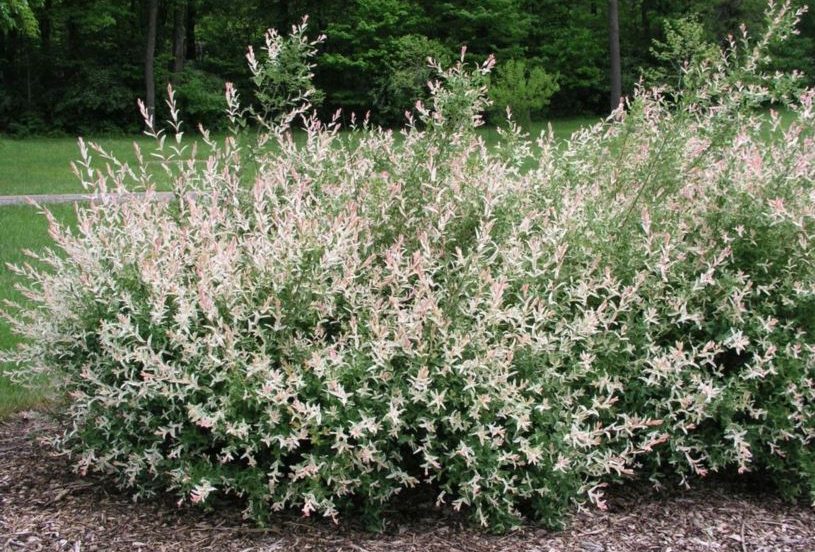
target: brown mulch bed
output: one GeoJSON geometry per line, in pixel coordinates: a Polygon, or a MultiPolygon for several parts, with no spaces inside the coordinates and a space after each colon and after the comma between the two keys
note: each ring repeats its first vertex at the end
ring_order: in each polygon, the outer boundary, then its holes
{"type": "Polygon", "coordinates": [[[336,527],[322,520],[310,521],[291,515],[272,518],[269,528],[261,530],[241,520],[238,508],[228,506],[213,514],[175,506],[171,499],[136,504],[98,477],[81,478],[71,471],[67,460],[39,443],[38,437],[53,435],[57,427],[44,415],[30,411],[0,423],[0,550],[131,551],[299,551],[320,550],[364,552],[413,550],[470,552],[507,550],[533,552],[566,551],[590,552],[635,551],[815,551],[815,510],[804,504],[788,504],[767,493],[751,493],[748,488],[722,484],[708,484],[696,490],[660,497],[647,489],[628,488],[612,491],[607,512],[593,510],[576,515],[566,531],[552,532],[530,526],[500,537],[477,532],[452,516],[418,502],[393,515],[386,533],[368,533],[350,523],[336,527]]]}

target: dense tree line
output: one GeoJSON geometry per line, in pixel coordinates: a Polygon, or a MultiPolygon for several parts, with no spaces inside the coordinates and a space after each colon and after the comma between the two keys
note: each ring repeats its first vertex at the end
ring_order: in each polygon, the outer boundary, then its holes
{"type": "MultiPolygon", "coordinates": [[[[324,91],[323,109],[377,113],[378,122],[396,125],[422,92],[431,73],[425,61],[428,55],[449,63],[466,44],[468,55],[478,59],[495,53],[500,67],[493,77],[497,109],[511,103],[521,119],[553,115],[605,112],[617,93],[628,94],[644,72],[656,70],[667,61],[652,49],[655,40],[666,43],[666,29],[694,26],[698,42],[718,44],[743,21],[753,28],[760,27],[766,0],[423,0],[275,0],[0,0],[0,132],[133,130],[139,127],[135,99],[156,96],[159,113],[164,85],[173,82],[189,122],[215,123],[223,107],[223,82],[232,80],[246,95],[251,88],[244,58],[247,44],[260,45],[266,28],[287,28],[309,13],[311,32],[329,35],[315,69],[318,88],[324,91]],[[615,48],[619,48],[618,70],[614,70],[615,48]]],[[[780,68],[815,73],[815,22],[809,13],[802,22],[801,34],[778,50],[775,64],[780,68]]]]}

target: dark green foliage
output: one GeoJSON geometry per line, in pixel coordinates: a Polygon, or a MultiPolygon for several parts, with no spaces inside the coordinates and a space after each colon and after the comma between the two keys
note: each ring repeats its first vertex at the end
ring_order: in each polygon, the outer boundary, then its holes
{"type": "Polygon", "coordinates": [[[374,79],[375,85],[369,94],[372,105],[386,122],[397,122],[402,121],[405,111],[410,111],[417,100],[427,100],[428,96],[427,82],[435,76],[428,64],[429,57],[444,65],[449,65],[452,57],[450,50],[440,42],[418,34],[411,34],[391,39],[381,65],[382,72],[374,79]]]}
{"type": "MultiPolygon", "coordinates": [[[[177,83],[180,106],[189,122],[216,123],[222,100],[224,82],[233,82],[240,91],[252,89],[243,64],[246,47],[268,28],[288,29],[308,13],[314,35],[324,32],[330,37],[314,67],[316,88],[324,93],[323,117],[343,108],[346,120],[351,114],[376,113],[376,122],[388,125],[404,125],[404,113],[419,99],[427,98],[426,82],[431,73],[424,58],[429,55],[448,62],[466,45],[470,61],[495,54],[499,67],[514,59],[558,76],[558,88],[548,103],[545,93],[528,108],[533,119],[546,115],[602,114],[607,111],[609,81],[606,1],[598,0],[418,0],[353,0],[348,2],[309,0],[259,1],[168,0],[160,3],[156,47],[156,79],[158,119],[167,118],[161,93],[169,81],[177,83]],[[174,75],[174,40],[185,35],[183,71],[174,75]]],[[[132,107],[144,94],[144,64],[147,18],[147,0],[0,0],[0,132],[28,134],[117,130],[131,132],[141,127],[132,107]]],[[[620,2],[620,33],[622,60],[623,94],[630,96],[641,75],[672,74],[681,56],[667,60],[654,55],[654,40],[672,47],[669,30],[695,21],[696,44],[721,46],[729,33],[738,37],[740,21],[755,31],[761,29],[766,0],[629,0],[620,2]]],[[[810,12],[802,19],[799,36],[773,47],[773,68],[815,74],[815,20],[810,12]]]]}
{"type": "Polygon", "coordinates": [[[209,129],[216,129],[223,124],[223,115],[226,105],[223,93],[224,81],[216,76],[198,69],[187,67],[178,77],[174,85],[177,91],[178,100],[184,107],[185,114],[188,124],[195,126],[201,124],[209,129]]]}

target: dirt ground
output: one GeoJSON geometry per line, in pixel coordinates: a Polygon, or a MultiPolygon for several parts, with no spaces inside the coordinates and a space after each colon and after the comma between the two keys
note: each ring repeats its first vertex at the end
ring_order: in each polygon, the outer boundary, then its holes
{"type": "Polygon", "coordinates": [[[522,551],[529,552],[570,551],[582,552],[677,551],[815,551],[815,510],[805,504],[788,504],[766,493],[751,493],[748,488],[712,483],[701,488],[665,496],[638,487],[612,491],[607,512],[594,510],[577,514],[564,532],[551,532],[530,526],[503,536],[485,535],[467,526],[461,519],[421,504],[404,504],[391,518],[385,534],[368,533],[348,522],[337,527],[323,520],[309,521],[292,514],[273,518],[268,529],[259,529],[242,521],[237,506],[209,514],[186,508],[178,509],[171,499],[136,504],[98,477],[81,478],[71,471],[67,460],[39,442],[57,429],[43,413],[27,412],[0,423],[0,550],[131,551],[346,551],[363,552],[392,551],[522,551]]]}

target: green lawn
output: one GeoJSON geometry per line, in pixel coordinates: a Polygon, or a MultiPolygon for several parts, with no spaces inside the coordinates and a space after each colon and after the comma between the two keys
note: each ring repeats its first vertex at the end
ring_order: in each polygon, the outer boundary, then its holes
{"type": "MultiPolygon", "coordinates": [[[[37,138],[15,139],[0,137],[0,195],[12,195],[58,193],[79,193],[83,190],[70,168],[70,163],[80,157],[76,138],[37,138]]],[[[129,137],[108,137],[88,140],[97,142],[122,161],[134,165],[136,160],[133,143],[137,142],[146,155],[154,145],[154,140],[144,136],[129,137]]],[[[599,117],[575,117],[551,121],[555,136],[560,139],[568,138],[574,131],[599,121],[599,117]]],[[[495,127],[484,127],[478,130],[490,146],[497,142],[499,136],[495,127]]],[[[547,128],[547,123],[538,122],[531,125],[529,132],[534,137],[547,128]]],[[[787,125],[792,118],[791,112],[781,109],[782,123],[787,125]]],[[[185,143],[192,144],[196,139],[195,135],[185,136],[185,143]]],[[[93,152],[92,157],[99,162],[99,156],[93,152]]]]}
{"type": "MultiPolygon", "coordinates": [[[[76,138],[37,138],[13,139],[0,137],[0,195],[21,195],[53,193],[81,193],[83,189],[70,169],[70,163],[80,157],[76,138]]],[[[153,140],[144,136],[134,137],[112,137],[87,140],[97,142],[122,161],[134,165],[136,161],[133,145],[134,141],[138,143],[144,153],[148,153],[154,144],[153,140]]],[[[573,118],[552,121],[555,134],[564,139],[577,129],[600,120],[596,118],[573,118]]],[[[499,139],[495,128],[486,127],[478,130],[490,145],[499,139]]],[[[529,130],[534,136],[546,129],[546,123],[534,123],[529,130]]],[[[192,136],[184,140],[191,144],[196,137],[192,136]]],[[[100,161],[98,154],[92,153],[93,159],[100,161]]]]}
{"type": "MultiPolygon", "coordinates": [[[[20,300],[20,295],[14,288],[14,275],[6,268],[6,263],[20,263],[27,259],[23,253],[24,249],[38,250],[49,245],[51,240],[47,232],[47,224],[45,218],[33,206],[0,206],[0,302],[7,300],[20,300]]],[[[42,395],[13,384],[0,375],[0,418],[11,412],[31,407],[42,400],[42,395]]],[[[14,346],[19,341],[11,332],[3,319],[0,323],[0,351],[14,346]]],[[[51,205],[51,210],[59,219],[69,224],[75,221],[73,206],[67,204],[51,205]]]]}
{"type": "MultiPolygon", "coordinates": [[[[71,162],[80,158],[77,138],[34,138],[18,139],[0,138],[0,195],[19,195],[57,193],[82,193],[83,189],[70,168],[71,162]]],[[[145,154],[153,147],[154,141],[148,137],[138,136],[134,137],[122,137],[93,139],[123,162],[134,165],[136,161],[133,143],[137,142],[145,154]]],[[[102,162],[98,154],[92,152],[93,159],[102,162]]]]}

